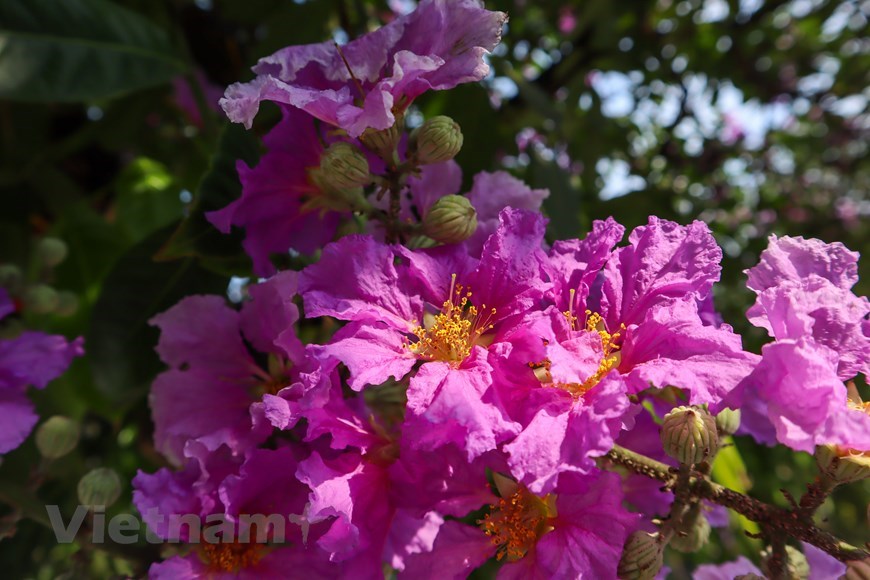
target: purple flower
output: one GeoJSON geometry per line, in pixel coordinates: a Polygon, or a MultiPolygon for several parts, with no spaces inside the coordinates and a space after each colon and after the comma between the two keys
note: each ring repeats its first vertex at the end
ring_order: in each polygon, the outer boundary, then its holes
{"type": "Polygon", "coordinates": [[[839,353],[838,374],[844,381],[859,373],[870,374],[870,333],[867,325],[870,303],[866,297],[858,297],[850,290],[857,281],[857,253],[851,252],[840,243],[824,244],[821,240],[772,236],[757,266],[747,271],[749,279],[748,286],[758,294],[755,304],[746,314],[753,324],[765,328],[772,337],[778,340],[809,337],[839,353]]]}
{"type": "Polygon", "coordinates": [[[818,240],[788,237],[779,239],[774,236],[757,266],[747,271],[750,288],[758,293],[757,303],[747,312],[751,322],[767,329],[776,341],[763,346],[761,364],[726,398],[725,405],[744,409],[741,430],[768,444],[779,442],[798,450],[812,452],[816,445],[831,444],[861,451],[870,450],[870,416],[860,407],[849,402],[844,381],[870,368],[870,335],[867,323],[870,305],[865,297],[857,297],[850,290],[857,280],[857,254],[849,251],[841,244],[826,244],[818,240]]]}
{"type": "MultiPolygon", "coordinates": [[[[39,418],[26,394],[27,387],[32,386],[41,389],[64,372],[75,357],[84,355],[82,337],[69,341],[62,336],[33,331],[26,331],[13,338],[0,341],[0,414],[4,418],[0,424],[0,454],[6,453],[18,447],[29,435],[39,418]]],[[[7,292],[0,287],[0,320],[15,311],[15,307],[7,292]]]]}
{"type": "Polygon", "coordinates": [[[624,384],[614,375],[602,370],[602,362],[610,359],[597,332],[582,332],[560,341],[549,325],[565,325],[565,318],[552,307],[545,315],[526,319],[522,336],[494,347],[495,384],[510,418],[522,425],[523,431],[503,447],[509,455],[508,464],[513,475],[533,493],[546,493],[552,491],[561,473],[586,473],[594,469],[594,458],[603,455],[612,447],[616,434],[622,429],[624,417],[629,406],[624,384]]]}
{"type": "Polygon", "coordinates": [[[463,83],[481,80],[490,70],[483,57],[499,43],[506,14],[484,10],[478,0],[424,0],[413,13],[398,18],[390,23],[339,48],[332,42],[288,47],[260,60],[253,69],[257,76],[252,82],[230,86],[220,104],[232,122],[244,123],[249,129],[263,99],[295,106],[315,117],[345,130],[353,137],[359,137],[367,127],[379,130],[390,128],[417,96],[429,90],[446,90],[463,83]]]}
{"type": "Polygon", "coordinates": [[[327,136],[318,128],[314,119],[298,109],[282,106],[282,120],[263,138],[267,151],[253,169],[240,160],[237,167],[242,185],[242,197],[220,210],[207,213],[207,217],[222,233],[229,233],[232,226],[242,227],[247,231],[243,246],[254,262],[254,272],[266,277],[276,270],[269,259],[272,253],[284,253],[291,249],[308,254],[313,252],[332,239],[343,213],[326,210],[321,199],[324,193],[312,177],[312,169],[319,167],[327,136]]]}
{"type": "Polygon", "coordinates": [[[472,188],[467,196],[477,212],[478,226],[474,234],[465,243],[472,255],[480,255],[484,244],[490,235],[496,232],[499,224],[499,214],[504,208],[508,207],[536,212],[540,210],[543,200],[549,196],[549,191],[545,189],[531,189],[523,182],[503,171],[491,172],[481,172],[474,176],[472,188]]]}
{"type": "Polygon", "coordinates": [[[276,450],[253,450],[241,465],[227,453],[218,452],[202,463],[190,462],[184,471],[174,473],[164,469],[152,475],[139,473],[134,480],[134,502],[154,533],[172,542],[185,541],[194,548],[189,554],[153,564],[149,572],[152,578],[283,578],[289,566],[303,566],[316,578],[331,578],[340,574],[342,568],[329,564],[325,552],[306,548],[309,541],[314,545],[327,527],[310,517],[306,506],[310,489],[295,476],[303,449],[282,447],[276,450]],[[200,525],[180,524],[197,520],[200,525]]]}
{"type": "Polygon", "coordinates": [[[407,578],[462,578],[492,556],[508,560],[498,573],[498,578],[566,578],[583,577],[608,578],[616,576],[616,569],[625,540],[636,524],[637,517],[621,507],[622,496],[617,474],[595,472],[584,476],[569,474],[562,477],[556,492],[542,497],[502,477],[500,501],[490,506],[490,511],[476,527],[452,520],[442,525],[432,550],[409,558],[404,573],[407,578]]]}
{"type": "Polygon", "coordinates": [[[692,577],[696,580],[732,580],[737,576],[748,574],[763,575],[760,569],[756,566],[746,557],[740,556],[737,560],[720,564],[706,564],[699,566],[693,573],[692,577]]]}
{"type": "Polygon", "coordinates": [[[631,394],[652,386],[675,386],[687,391],[691,404],[716,403],[749,373],[756,358],[742,349],[740,337],[726,325],[709,325],[709,313],[702,316],[699,308],[708,300],[712,286],[719,276],[721,253],[707,227],[701,221],[685,226],[651,217],[647,225],[636,228],[629,237],[629,245],[612,250],[623,234],[623,228],[611,219],[595,223],[587,239],[555,243],[550,253],[549,267],[554,283],[553,301],[567,320],[561,329],[554,327],[557,339],[561,341],[580,333],[600,336],[602,349],[598,379],[615,370],[631,394]]]}
{"type": "Polygon", "coordinates": [[[381,244],[369,237],[349,236],[327,247],[320,261],[304,270],[300,284],[308,316],[332,316],[349,322],[321,352],[344,363],[350,371],[349,385],[356,390],[382,383],[391,377],[400,380],[420,361],[424,363],[410,382],[405,432],[421,447],[431,449],[448,441],[463,442],[471,458],[495,447],[499,442],[516,433],[516,426],[505,419],[492,387],[487,347],[508,339],[521,317],[540,303],[546,288],[542,273],[543,254],[540,249],[545,221],[538,215],[508,208],[501,213],[501,227],[487,242],[480,263],[469,257],[461,247],[447,247],[415,252],[381,244]]]}
{"type": "Polygon", "coordinates": [[[596,291],[590,298],[591,310],[600,314],[600,326],[611,335],[619,333],[621,342],[616,368],[623,377],[630,392],[638,392],[651,385],[661,387],[671,385],[687,390],[690,404],[716,403],[751,371],[757,357],[742,350],[741,340],[728,325],[708,325],[709,315],[701,315],[700,306],[708,298],[713,285],[719,279],[721,252],[706,225],[698,221],[685,226],[651,217],[647,226],[637,227],[629,237],[629,245],[615,250],[604,265],[600,294],[596,291]]]}
{"type": "Polygon", "coordinates": [[[781,340],[764,346],[760,365],[727,397],[725,405],[737,409],[745,401],[756,400],[756,406],[741,422],[742,428],[764,443],[772,444],[777,441],[794,449],[812,453],[816,445],[833,444],[859,450],[870,450],[870,415],[849,405],[846,388],[837,375],[837,353],[809,338],[781,340]],[[765,421],[773,425],[775,441],[769,438],[771,434],[764,426],[765,421]]]}
{"type": "Polygon", "coordinates": [[[305,380],[311,370],[302,345],[292,329],[300,314],[292,300],[296,292],[296,272],[283,272],[264,283],[250,287],[251,300],[239,312],[230,308],[221,296],[189,296],[167,311],[153,318],[151,322],[162,330],[156,352],[170,368],[157,377],[153,385],[150,399],[155,425],[155,442],[158,449],[177,465],[184,462],[186,444],[196,440],[211,452],[224,445],[241,455],[264,440],[273,429],[260,402],[265,393],[276,394],[284,388],[305,380]],[[272,358],[268,371],[259,367],[244,341],[272,358]]]}

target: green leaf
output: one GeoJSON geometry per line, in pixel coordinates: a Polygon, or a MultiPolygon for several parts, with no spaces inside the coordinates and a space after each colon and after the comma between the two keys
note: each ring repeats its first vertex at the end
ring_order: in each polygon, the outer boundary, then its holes
{"type": "Polygon", "coordinates": [[[542,160],[537,154],[532,154],[529,171],[529,181],[533,188],[547,188],[550,192],[550,196],[544,200],[544,210],[550,220],[548,229],[553,236],[560,239],[567,239],[585,236],[580,219],[580,191],[572,186],[570,175],[564,170],[554,163],[542,160]]]}
{"type": "Polygon", "coordinates": [[[152,257],[164,243],[173,226],[156,231],[122,256],[105,280],[101,295],[94,307],[86,342],[96,387],[116,404],[122,405],[137,401],[146,391],[153,377],[163,368],[154,351],[158,336],[158,330],[148,325],[148,320],[156,314],[167,309],[186,296],[193,294],[224,293],[227,282],[225,278],[202,269],[193,258],[188,258],[165,262],[156,262],[152,257]]]}
{"type": "MultiPolygon", "coordinates": [[[[746,494],[751,486],[751,481],[745,464],[731,437],[725,437],[720,443],[721,447],[713,464],[711,475],[713,480],[737,492],[746,494]]],[[[758,524],[735,512],[730,512],[730,517],[732,526],[747,533],[756,534],[760,531],[758,524]]],[[[752,547],[758,547],[753,545],[745,534],[740,534],[741,541],[752,547]]]]}
{"type": "Polygon", "coordinates": [[[140,157],[125,167],[118,178],[117,219],[118,224],[129,233],[132,240],[139,241],[155,230],[177,221],[182,217],[184,205],[180,198],[181,188],[170,173],[167,167],[158,161],[145,157],[140,157]]]}
{"type": "Polygon", "coordinates": [[[240,160],[254,166],[259,156],[259,143],[254,136],[240,125],[228,124],[224,129],[209,168],[198,186],[189,216],[185,218],[156,257],[160,260],[172,260],[183,257],[198,257],[207,268],[229,275],[244,273],[250,269],[250,261],[241,250],[241,239],[237,231],[230,235],[223,235],[206,219],[205,214],[224,207],[241,196],[241,186],[235,164],[240,160]]]}
{"type": "Polygon", "coordinates": [[[0,0],[0,97],[25,101],[55,101],[72,102],[106,98],[165,83],[186,70],[186,65],[175,53],[166,33],[144,17],[105,0],[0,0]]]}

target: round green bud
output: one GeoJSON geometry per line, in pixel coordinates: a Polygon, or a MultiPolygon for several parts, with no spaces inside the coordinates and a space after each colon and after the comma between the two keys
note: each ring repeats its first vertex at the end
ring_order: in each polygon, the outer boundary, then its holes
{"type": "Polygon", "coordinates": [[[77,490],[80,503],[92,509],[97,506],[107,508],[116,502],[120,495],[121,489],[121,482],[117,473],[109,468],[99,468],[91,471],[81,478],[78,484],[77,490]]]}
{"type": "Polygon", "coordinates": [[[833,445],[822,445],[815,448],[815,458],[819,469],[828,479],[838,484],[852,483],[870,478],[870,452],[863,453],[833,445]]]}
{"type": "Polygon", "coordinates": [[[700,509],[700,505],[696,505],[692,506],[676,528],[676,532],[668,544],[679,552],[690,553],[696,552],[706,545],[709,539],[711,528],[709,522],[700,509]]]}
{"type": "Polygon", "coordinates": [[[629,536],[625,544],[617,570],[618,577],[622,580],[650,580],[656,577],[663,565],[663,545],[661,537],[658,533],[651,534],[643,531],[636,531],[629,536]]]}
{"type": "Polygon", "coordinates": [[[845,580],[870,580],[870,559],[863,560],[853,560],[848,562],[846,571],[844,576],[845,580]]]}
{"type": "Polygon", "coordinates": [[[400,140],[401,134],[398,127],[398,120],[394,125],[387,129],[383,130],[376,130],[372,128],[366,129],[360,137],[360,141],[370,150],[374,152],[381,158],[389,162],[393,162],[393,155],[400,140]]]}
{"type": "MultiPolygon", "coordinates": [[[[784,578],[791,580],[806,580],[809,576],[809,565],[804,554],[797,549],[791,546],[786,546],[785,549],[787,562],[786,562],[784,578]]],[[[772,552],[770,548],[766,548],[761,554],[762,558],[760,567],[762,571],[768,577],[774,577],[769,568],[772,557],[772,552]]]]}
{"type": "Polygon", "coordinates": [[[58,304],[55,312],[60,316],[71,316],[77,312],[79,305],[79,298],[75,293],[63,290],[58,292],[58,304]]]}
{"type": "Polygon", "coordinates": [[[327,185],[338,190],[352,189],[366,185],[372,181],[368,162],[364,154],[348,142],[336,142],[328,147],[321,158],[321,177],[327,185]]]}
{"type": "Polygon", "coordinates": [[[37,256],[41,263],[48,267],[55,267],[64,261],[68,253],[68,247],[62,240],[52,237],[46,237],[39,241],[36,250],[37,256]]]}
{"type": "Polygon", "coordinates": [[[436,116],[426,121],[412,132],[410,139],[410,145],[412,153],[417,162],[421,164],[433,164],[453,159],[461,150],[463,143],[463,136],[459,124],[449,117],[445,116],[436,116]]]}
{"type": "Polygon", "coordinates": [[[664,417],[661,434],[661,440],[666,453],[683,464],[695,464],[711,459],[718,447],[718,437],[715,420],[704,408],[680,406],[673,409],[664,417]]]}
{"type": "Polygon", "coordinates": [[[57,459],[70,453],[77,445],[80,433],[78,424],[71,419],[61,416],[53,416],[46,421],[37,429],[35,437],[36,444],[42,456],[48,459],[57,459]]]}
{"type": "Polygon", "coordinates": [[[24,294],[24,303],[26,308],[37,314],[46,314],[55,311],[59,304],[59,299],[57,291],[53,288],[44,284],[38,284],[28,288],[24,294]]]}
{"type": "Polygon", "coordinates": [[[732,410],[726,408],[716,415],[716,425],[721,435],[732,435],[736,432],[740,425],[741,418],[741,414],[740,410],[732,410]]]}
{"type": "Polygon", "coordinates": [[[425,235],[440,243],[450,244],[459,243],[469,238],[475,231],[477,227],[477,217],[475,209],[467,198],[460,195],[447,195],[436,201],[427,213],[423,221],[423,231],[425,235]]]}
{"type": "Polygon", "coordinates": [[[10,290],[17,290],[21,285],[23,278],[20,268],[12,264],[2,264],[0,267],[0,287],[10,290]]]}

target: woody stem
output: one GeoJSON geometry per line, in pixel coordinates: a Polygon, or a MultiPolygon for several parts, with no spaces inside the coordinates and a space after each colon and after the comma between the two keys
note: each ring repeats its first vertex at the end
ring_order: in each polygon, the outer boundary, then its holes
{"type": "Polygon", "coordinates": [[[699,499],[705,499],[733,510],[751,520],[758,523],[767,531],[774,531],[814,545],[840,561],[861,560],[870,557],[870,552],[851,545],[828,532],[817,527],[805,510],[780,508],[727,488],[710,480],[708,476],[695,472],[689,477],[679,482],[679,472],[673,467],[620,446],[616,445],[605,456],[611,463],[643,476],[663,482],[666,489],[675,490],[679,484],[681,493],[699,499]]]}

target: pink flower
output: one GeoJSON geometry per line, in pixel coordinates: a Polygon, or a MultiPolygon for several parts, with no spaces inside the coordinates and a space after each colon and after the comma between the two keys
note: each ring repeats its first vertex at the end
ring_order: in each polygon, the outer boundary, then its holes
{"type": "Polygon", "coordinates": [[[352,41],[339,49],[332,42],[288,47],[260,60],[253,69],[257,76],[252,82],[234,84],[228,88],[221,104],[231,121],[244,123],[249,129],[263,99],[294,106],[321,120],[346,130],[351,137],[359,137],[367,127],[378,130],[390,128],[416,97],[429,90],[446,90],[463,83],[481,80],[489,70],[483,56],[498,44],[507,14],[485,10],[478,0],[424,0],[413,13],[397,18],[381,28],[352,41]]]}

